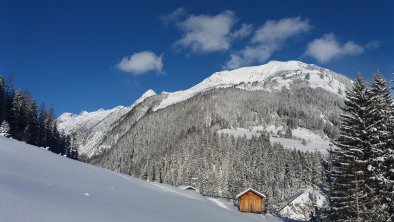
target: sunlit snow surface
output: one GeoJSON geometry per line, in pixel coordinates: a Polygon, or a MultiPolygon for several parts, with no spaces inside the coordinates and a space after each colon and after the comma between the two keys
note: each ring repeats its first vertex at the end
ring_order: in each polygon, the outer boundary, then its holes
{"type": "Polygon", "coordinates": [[[299,220],[306,221],[310,219],[311,213],[314,209],[316,207],[321,208],[324,204],[326,200],[322,193],[319,191],[315,189],[309,188],[311,189],[306,189],[297,196],[292,200],[284,207],[279,211],[279,215],[283,217],[299,220]]]}
{"type": "Polygon", "coordinates": [[[244,214],[234,210],[225,209],[195,192],[182,190],[171,186],[157,183],[149,183],[138,179],[66,158],[43,149],[0,136],[0,222],[60,222],[64,221],[71,222],[76,221],[87,222],[114,221],[118,222],[127,221],[142,221],[146,222],[161,221],[177,221],[181,222],[190,221],[280,221],[280,219],[270,216],[264,216],[256,214],[244,214]]]}
{"type": "Polygon", "coordinates": [[[260,136],[262,131],[269,132],[271,134],[270,139],[271,143],[278,143],[282,144],[284,148],[291,149],[296,149],[313,152],[318,151],[325,154],[330,147],[330,143],[334,147],[327,136],[322,136],[318,135],[307,129],[299,127],[293,130],[292,131],[293,138],[287,138],[279,137],[276,135],[278,131],[284,128],[280,126],[276,127],[272,125],[266,127],[259,126],[251,127],[249,128],[251,129],[241,128],[222,129],[217,132],[220,134],[222,133],[232,135],[235,137],[245,137],[249,139],[253,137],[257,137],[260,136]],[[304,141],[303,143],[302,138],[304,141]]]}
{"type": "Polygon", "coordinates": [[[175,103],[183,101],[194,96],[195,95],[213,88],[223,88],[235,86],[242,89],[249,90],[262,90],[266,91],[281,90],[283,87],[288,88],[295,82],[305,82],[306,85],[312,88],[321,88],[343,97],[343,93],[350,82],[347,78],[326,69],[313,65],[308,64],[298,61],[290,61],[286,62],[272,61],[260,66],[245,67],[229,71],[216,72],[198,84],[188,89],[171,93],[167,93],[168,97],[162,101],[160,105],[153,109],[156,110],[164,108],[175,103]]]}

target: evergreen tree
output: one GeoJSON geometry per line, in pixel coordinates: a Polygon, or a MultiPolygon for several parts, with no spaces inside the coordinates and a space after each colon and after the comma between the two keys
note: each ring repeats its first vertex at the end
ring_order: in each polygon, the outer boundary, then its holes
{"type": "MultiPolygon", "coordinates": [[[[394,221],[394,169],[394,130],[392,126],[391,133],[391,143],[389,146],[388,153],[384,164],[386,168],[385,177],[387,180],[384,186],[384,190],[383,190],[386,196],[386,201],[383,202],[388,204],[389,221],[394,221]]],[[[392,110],[394,113],[394,109],[392,106],[392,110]]],[[[391,80],[392,83],[394,83],[394,80],[391,80]]],[[[391,87],[393,91],[394,87],[391,87]]]]}
{"type": "Polygon", "coordinates": [[[23,99],[24,99],[21,91],[19,90],[15,92],[15,93],[12,100],[10,114],[9,122],[10,126],[10,133],[12,137],[18,140],[22,140],[25,124],[24,126],[25,116],[23,108],[23,99]]]}
{"type": "Polygon", "coordinates": [[[10,128],[8,122],[5,120],[4,119],[0,127],[0,135],[2,135],[8,137],[10,136],[9,131],[10,133],[10,128]]]}
{"type": "Polygon", "coordinates": [[[370,189],[366,183],[367,180],[370,176],[367,170],[368,159],[371,154],[371,146],[369,142],[370,122],[371,114],[367,111],[370,104],[370,93],[365,82],[359,74],[353,85],[352,89],[347,91],[344,110],[345,115],[342,115],[342,124],[340,128],[341,131],[337,143],[338,149],[333,149],[333,156],[336,160],[336,164],[334,164],[331,171],[332,183],[332,187],[330,199],[331,207],[332,211],[329,219],[333,221],[338,220],[345,220],[366,221],[371,220],[370,201],[370,189]]]}
{"type": "Polygon", "coordinates": [[[7,97],[5,89],[5,85],[3,77],[0,74],[0,122],[3,122],[6,118],[6,113],[7,115],[6,109],[7,97]]]}
{"type": "Polygon", "coordinates": [[[38,145],[39,135],[39,126],[37,110],[37,101],[35,100],[34,99],[29,110],[27,121],[28,121],[28,136],[29,138],[28,143],[34,145],[38,145]]]}
{"type": "Polygon", "coordinates": [[[65,150],[63,146],[61,136],[57,128],[56,124],[53,124],[52,126],[51,135],[49,143],[50,148],[51,146],[51,151],[55,153],[63,155],[65,154],[65,150]]]}
{"type": "Polygon", "coordinates": [[[322,208],[324,209],[320,209],[320,213],[319,218],[323,221],[328,221],[329,216],[330,214],[333,210],[331,207],[333,206],[331,197],[332,187],[333,183],[332,181],[332,177],[331,172],[332,174],[333,160],[333,153],[332,144],[330,144],[330,148],[328,150],[327,149],[328,153],[327,159],[322,159],[323,176],[322,189],[323,194],[324,194],[329,202],[322,208]]]}
{"type": "Polygon", "coordinates": [[[367,182],[373,190],[374,194],[374,199],[378,198],[374,203],[373,209],[375,209],[373,217],[379,221],[385,221],[389,218],[388,206],[391,202],[388,198],[390,193],[387,189],[388,182],[387,173],[390,169],[390,165],[386,165],[386,161],[390,153],[389,147],[392,146],[393,120],[393,112],[392,101],[388,84],[384,79],[381,73],[377,72],[374,76],[371,88],[371,105],[369,109],[372,114],[372,118],[370,130],[370,141],[372,148],[368,168],[372,175],[367,182]]]}
{"type": "Polygon", "coordinates": [[[20,119],[20,122],[23,130],[21,136],[21,140],[28,143],[31,137],[30,132],[30,121],[31,115],[30,117],[31,109],[31,97],[30,93],[26,90],[23,90],[22,93],[22,100],[21,113],[22,119],[20,119]]]}
{"type": "Polygon", "coordinates": [[[47,121],[47,112],[45,106],[45,104],[41,104],[40,109],[38,121],[38,130],[39,134],[37,144],[38,146],[47,147],[48,128],[47,121]]]}
{"type": "MultiPolygon", "coordinates": [[[[385,165],[387,169],[385,176],[387,179],[386,183],[385,183],[383,191],[385,196],[384,204],[387,204],[387,209],[389,220],[386,221],[394,221],[394,169],[394,148],[392,144],[391,144],[390,148],[390,152],[386,160],[385,161],[385,165]]],[[[393,137],[394,139],[394,134],[393,137]]]]}
{"type": "Polygon", "coordinates": [[[55,135],[55,131],[54,128],[56,121],[55,123],[56,118],[54,113],[54,109],[51,107],[47,113],[46,120],[45,118],[46,132],[46,142],[45,140],[46,146],[50,147],[50,150],[56,153],[59,153],[57,149],[56,144],[58,138],[54,138],[58,136],[59,135],[55,135]]]}
{"type": "Polygon", "coordinates": [[[67,157],[75,160],[79,160],[79,155],[78,150],[76,146],[73,138],[68,135],[67,136],[63,135],[63,139],[62,140],[64,144],[63,146],[65,150],[67,157]]]}

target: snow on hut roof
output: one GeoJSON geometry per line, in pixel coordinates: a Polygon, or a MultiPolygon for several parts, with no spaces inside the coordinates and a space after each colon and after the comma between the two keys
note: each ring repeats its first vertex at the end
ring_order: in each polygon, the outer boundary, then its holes
{"type": "Polygon", "coordinates": [[[250,191],[256,194],[261,197],[265,198],[267,197],[263,194],[251,188],[249,188],[245,190],[236,196],[236,199],[238,199],[245,194],[250,191]]]}
{"type": "Polygon", "coordinates": [[[195,190],[195,188],[191,186],[181,186],[183,185],[177,187],[180,189],[187,190],[187,189],[191,189],[195,190]]]}

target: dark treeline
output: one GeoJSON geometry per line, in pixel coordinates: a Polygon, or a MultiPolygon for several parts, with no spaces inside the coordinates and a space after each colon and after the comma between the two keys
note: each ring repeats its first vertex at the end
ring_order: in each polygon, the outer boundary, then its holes
{"type": "Polygon", "coordinates": [[[18,140],[23,141],[29,144],[41,147],[48,147],[48,150],[58,154],[65,155],[70,158],[74,159],[78,159],[78,153],[77,149],[73,148],[71,138],[59,132],[56,125],[56,118],[53,108],[46,109],[45,104],[38,105],[37,100],[32,98],[28,90],[15,90],[11,83],[6,83],[0,74],[0,133],[18,140]]]}
{"type": "Polygon", "coordinates": [[[393,102],[388,84],[380,73],[374,76],[373,83],[369,87],[359,75],[356,79],[351,90],[347,91],[344,110],[341,120],[340,133],[336,144],[338,148],[330,151],[330,157],[324,165],[325,179],[325,186],[329,200],[328,207],[324,209],[320,218],[325,221],[394,221],[394,125],[394,115],[393,102]]]}

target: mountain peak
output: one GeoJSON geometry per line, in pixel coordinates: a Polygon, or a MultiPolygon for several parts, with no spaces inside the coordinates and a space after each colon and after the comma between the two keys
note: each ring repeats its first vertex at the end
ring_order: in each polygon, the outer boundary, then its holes
{"type": "Polygon", "coordinates": [[[170,105],[187,99],[201,92],[215,88],[235,87],[247,90],[262,90],[267,91],[280,90],[284,87],[289,89],[292,85],[301,83],[312,88],[322,88],[332,93],[343,96],[342,92],[344,91],[350,82],[350,79],[324,68],[312,64],[308,64],[298,61],[293,60],[284,62],[275,60],[259,66],[244,67],[233,70],[227,70],[216,72],[198,84],[186,90],[168,93],[169,96],[164,100],[154,110],[162,109],[170,105]]]}
{"type": "Polygon", "coordinates": [[[158,95],[151,89],[147,90],[143,95],[142,93],[142,96],[133,103],[130,107],[131,108],[140,103],[144,101],[145,99],[155,95],[158,95]]]}
{"type": "Polygon", "coordinates": [[[146,91],[141,97],[142,97],[146,98],[152,96],[157,95],[152,89],[150,89],[146,91]]]}
{"type": "Polygon", "coordinates": [[[220,72],[233,72],[246,70],[251,69],[268,69],[266,70],[273,69],[281,69],[290,70],[302,68],[307,66],[310,65],[300,61],[294,60],[284,61],[272,60],[264,64],[255,66],[251,66],[241,67],[236,69],[230,70],[224,70],[220,72]]]}

